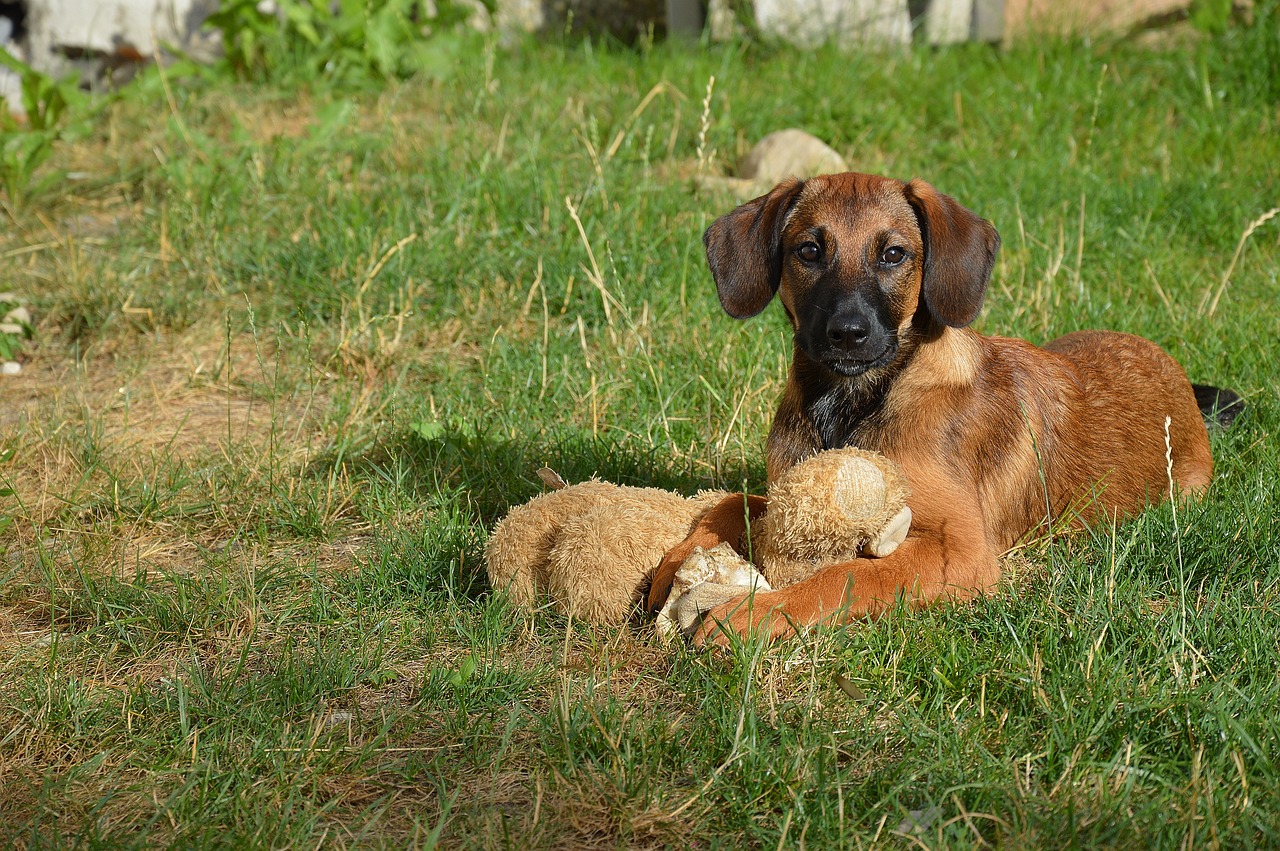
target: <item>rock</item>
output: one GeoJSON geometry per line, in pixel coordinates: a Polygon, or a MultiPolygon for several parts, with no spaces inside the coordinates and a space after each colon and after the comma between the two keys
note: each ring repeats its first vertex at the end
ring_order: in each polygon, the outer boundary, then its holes
{"type": "Polygon", "coordinates": [[[324,725],[326,729],[332,729],[336,727],[344,727],[350,724],[353,720],[353,716],[351,712],[339,711],[328,714],[324,721],[324,725]]]}
{"type": "Polygon", "coordinates": [[[746,36],[746,29],[738,18],[738,13],[731,0],[709,0],[707,11],[707,23],[711,41],[728,41],[746,36]]]}
{"type": "Polygon", "coordinates": [[[543,29],[546,20],[542,0],[499,0],[494,13],[494,20],[497,30],[507,39],[521,33],[533,33],[543,29]]]}
{"type": "Polygon", "coordinates": [[[789,177],[810,177],[818,174],[843,172],[849,170],[845,160],[833,149],[816,137],[802,130],[790,128],[769,134],[760,141],[743,160],[738,170],[738,177],[746,179],[767,182],[770,187],[789,177]]]}
{"type": "Polygon", "coordinates": [[[25,307],[19,306],[3,314],[3,318],[0,318],[0,333],[22,336],[26,335],[31,325],[31,314],[25,307]]]}
{"type": "Polygon", "coordinates": [[[14,361],[5,361],[0,367],[0,375],[10,376],[19,374],[21,370],[21,364],[14,361]]]}
{"type": "Polygon", "coordinates": [[[848,171],[848,165],[840,154],[816,137],[802,130],[791,128],[769,134],[758,143],[741,162],[736,177],[707,177],[700,180],[703,187],[727,190],[737,198],[745,200],[765,193],[778,183],[790,177],[806,178],[822,174],[848,171]]]}

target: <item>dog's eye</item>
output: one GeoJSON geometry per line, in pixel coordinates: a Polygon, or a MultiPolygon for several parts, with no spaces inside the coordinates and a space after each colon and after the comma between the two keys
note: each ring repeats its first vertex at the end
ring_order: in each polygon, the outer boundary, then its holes
{"type": "Polygon", "coordinates": [[[906,250],[898,246],[892,246],[885,249],[882,254],[880,259],[882,264],[889,266],[895,266],[903,262],[906,256],[906,250]]]}
{"type": "Polygon", "coordinates": [[[822,253],[821,249],[816,243],[810,242],[805,242],[796,249],[796,255],[803,261],[807,263],[813,263],[817,262],[821,259],[822,253]]]}

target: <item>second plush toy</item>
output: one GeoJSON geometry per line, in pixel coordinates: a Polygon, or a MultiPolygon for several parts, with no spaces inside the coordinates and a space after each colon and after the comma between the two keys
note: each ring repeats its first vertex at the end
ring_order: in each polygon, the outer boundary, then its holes
{"type": "Polygon", "coordinates": [[[495,526],[486,548],[486,567],[492,587],[507,590],[513,603],[528,609],[547,601],[573,617],[599,624],[623,623],[640,598],[642,589],[665,553],[685,538],[701,515],[727,495],[723,492],[703,492],[690,499],[662,489],[623,486],[593,479],[548,492],[516,507],[495,526]]]}

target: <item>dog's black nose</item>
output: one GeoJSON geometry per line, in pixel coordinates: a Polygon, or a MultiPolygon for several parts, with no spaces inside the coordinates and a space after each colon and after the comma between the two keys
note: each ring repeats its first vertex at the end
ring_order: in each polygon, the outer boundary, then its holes
{"type": "Polygon", "coordinates": [[[870,331],[870,324],[866,317],[859,315],[848,315],[844,316],[836,315],[829,320],[826,331],[828,340],[832,346],[846,350],[851,350],[862,345],[867,341],[870,331]]]}

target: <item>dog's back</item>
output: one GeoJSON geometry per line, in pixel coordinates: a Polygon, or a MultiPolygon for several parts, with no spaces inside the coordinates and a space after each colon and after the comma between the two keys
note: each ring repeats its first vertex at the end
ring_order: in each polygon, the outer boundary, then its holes
{"type": "Polygon", "coordinates": [[[1124,333],[1097,331],[1073,332],[1040,348],[1018,339],[982,336],[968,329],[947,329],[938,340],[923,346],[887,393],[881,416],[868,418],[847,434],[851,443],[883,452],[903,465],[915,479],[914,486],[929,488],[933,470],[945,470],[973,484],[990,544],[998,552],[1051,525],[1086,525],[1098,520],[1132,515],[1175,491],[1184,495],[1201,492],[1211,480],[1212,462],[1206,428],[1192,388],[1180,366],[1155,343],[1124,333]],[[1167,465],[1167,448],[1172,450],[1172,469],[1167,465]],[[1166,448],[1165,416],[1170,418],[1166,448]]]}
{"type": "Polygon", "coordinates": [[[1186,495],[1198,494],[1210,485],[1213,466],[1206,426],[1189,381],[1179,364],[1153,342],[1130,334],[1102,331],[1078,331],[1048,343],[1044,349],[1069,361],[1081,381],[1081,397],[1063,411],[1069,445],[1064,446],[1063,458],[1092,472],[1101,493],[1082,518],[1085,522],[1117,512],[1121,516],[1133,514],[1172,491],[1186,495]]]}
{"type": "Polygon", "coordinates": [[[997,546],[1010,547],[1020,535],[1043,528],[1045,520],[1077,526],[1134,514],[1174,492],[1185,496],[1202,492],[1211,480],[1213,466],[1206,426],[1187,377],[1176,361],[1151,341],[1129,334],[1104,331],[1079,331],[1059,338],[1038,349],[1022,341],[983,338],[992,358],[1004,364],[990,367],[985,375],[1002,372],[1017,375],[1001,408],[1007,430],[1021,425],[1024,435],[1030,435],[1032,458],[1026,458],[1026,439],[1009,441],[1022,447],[1023,475],[1009,477],[1010,486],[1019,490],[986,502],[1018,516],[992,517],[997,546]],[[1028,478],[1025,471],[1033,463],[1036,469],[1028,478]]]}

